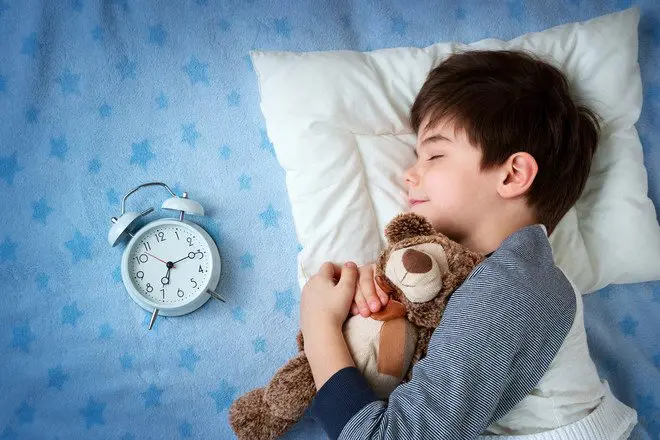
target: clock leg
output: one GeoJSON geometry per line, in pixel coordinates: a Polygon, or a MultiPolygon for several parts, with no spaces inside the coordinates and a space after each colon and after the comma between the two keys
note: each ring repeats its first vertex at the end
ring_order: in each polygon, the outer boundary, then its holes
{"type": "Polygon", "coordinates": [[[155,308],[153,312],[151,318],[148,329],[151,330],[154,324],[159,312],[159,309],[155,308]]]}
{"type": "Polygon", "coordinates": [[[220,301],[222,302],[226,302],[225,300],[220,297],[217,293],[209,289],[206,290],[206,291],[209,295],[215,299],[220,301]]]}

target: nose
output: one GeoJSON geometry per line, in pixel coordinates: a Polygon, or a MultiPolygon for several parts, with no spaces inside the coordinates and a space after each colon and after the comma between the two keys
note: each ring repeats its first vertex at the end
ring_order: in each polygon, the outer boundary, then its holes
{"type": "Polygon", "coordinates": [[[430,256],[423,252],[413,249],[407,249],[404,253],[402,257],[402,263],[407,272],[417,274],[423,274],[429,272],[433,266],[432,261],[430,256]]]}
{"type": "Polygon", "coordinates": [[[417,185],[419,179],[416,171],[415,166],[413,166],[409,168],[404,172],[404,183],[407,185],[411,185],[413,186],[417,185]]]}

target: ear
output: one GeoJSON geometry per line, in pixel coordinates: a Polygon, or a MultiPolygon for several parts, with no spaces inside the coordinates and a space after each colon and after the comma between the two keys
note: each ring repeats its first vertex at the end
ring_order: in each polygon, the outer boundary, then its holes
{"type": "Polygon", "coordinates": [[[501,179],[498,186],[497,191],[500,196],[506,199],[515,198],[528,192],[538,172],[538,166],[536,161],[533,156],[525,152],[518,152],[511,155],[507,161],[501,167],[501,179]]]}
{"type": "Polygon", "coordinates": [[[435,232],[431,223],[422,216],[412,212],[408,212],[399,214],[392,219],[385,228],[385,235],[390,245],[394,244],[406,238],[418,236],[433,235],[435,232]]]}

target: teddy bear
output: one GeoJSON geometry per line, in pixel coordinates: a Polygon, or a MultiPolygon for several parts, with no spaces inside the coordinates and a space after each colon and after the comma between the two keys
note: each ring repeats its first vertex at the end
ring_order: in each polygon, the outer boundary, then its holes
{"type": "MultiPolygon", "coordinates": [[[[439,324],[450,296],[484,258],[434,230],[431,224],[423,217],[415,213],[409,212],[395,216],[385,227],[387,245],[378,258],[375,270],[375,282],[390,297],[387,306],[366,318],[359,315],[349,316],[343,326],[343,334],[356,366],[379,398],[386,399],[396,386],[411,379],[413,365],[425,356],[432,333],[439,324]]],[[[299,353],[278,370],[265,387],[252,390],[234,401],[229,410],[229,423],[239,439],[265,440],[278,438],[300,419],[313,400],[316,390],[311,370],[305,356],[303,334],[298,331],[297,342],[299,353]]]]}

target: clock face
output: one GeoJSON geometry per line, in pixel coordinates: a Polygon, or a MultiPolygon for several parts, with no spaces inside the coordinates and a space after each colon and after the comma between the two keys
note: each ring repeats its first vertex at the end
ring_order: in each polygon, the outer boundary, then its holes
{"type": "Polygon", "coordinates": [[[131,241],[127,250],[127,275],[136,292],[149,301],[166,307],[180,305],[192,300],[205,292],[210,280],[213,263],[213,256],[207,241],[201,233],[183,222],[172,221],[165,223],[161,222],[151,225],[146,225],[131,241]]]}

